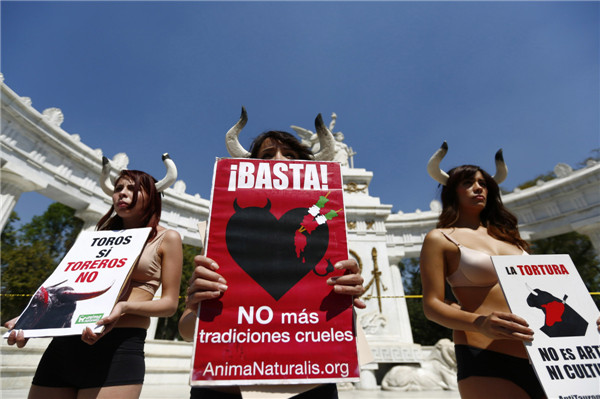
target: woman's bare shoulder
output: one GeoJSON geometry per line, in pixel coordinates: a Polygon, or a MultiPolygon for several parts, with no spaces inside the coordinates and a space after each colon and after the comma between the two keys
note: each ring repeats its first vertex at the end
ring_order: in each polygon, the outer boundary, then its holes
{"type": "Polygon", "coordinates": [[[161,226],[157,226],[157,232],[160,233],[164,232],[163,242],[168,243],[181,244],[182,241],[181,236],[176,230],[170,229],[165,228],[161,226]]]}
{"type": "Polygon", "coordinates": [[[165,233],[165,239],[182,241],[181,240],[181,235],[175,230],[171,229],[167,229],[167,230],[165,233]]]}
{"type": "Polygon", "coordinates": [[[448,241],[446,237],[445,238],[444,233],[448,234],[449,233],[449,229],[443,229],[437,228],[428,232],[426,236],[425,237],[425,241],[432,242],[439,242],[448,241]]]}
{"type": "Polygon", "coordinates": [[[439,247],[443,249],[449,248],[453,247],[453,246],[448,239],[444,234],[448,234],[453,229],[441,229],[437,228],[430,231],[425,237],[423,244],[424,247],[439,247]]]}

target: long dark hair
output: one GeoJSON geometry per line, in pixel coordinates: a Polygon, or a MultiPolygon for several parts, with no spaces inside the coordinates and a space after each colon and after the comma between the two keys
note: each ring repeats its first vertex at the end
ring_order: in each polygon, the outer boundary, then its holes
{"type": "Polygon", "coordinates": [[[250,158],[258,158],[258,153],[261,146],[266,139],[271,139],[279,142],[287,146],[298,154],[300,160],[309,160],[313,159],[313,154],[311,150],[300,142],[297,138],[288,132],[280,131],[268,131],[262,133],[253,140],[250,149],[250,158]]]}
{"type": "Polygon", "coordinates": [[[529,251],[529,244],[521,238],[518,229],[518,222],[516,216],[506,209],[503,204],[501,199],[499,186],[493,178],[485,171],[478,166],[472,165],[464,165],[451,169],[448,173],[449,177],[447,183],[441,190],[442,211],[438,219],[437,228],[452,227],[457,221],[459,217],[459,203],[456,191],[458,185],[466,179],[470,179],[479,171],[483,176],[485,180],[488,192],[487,200],[485,208],[480,212],[480,219],[483,225],[487,227],[489,234],[493,237],[502,241],[508,242],[519,247],[524,250],[529,251]]]}
{"type": "MultiPolygon", "coordinates": [[[[148,241],[150,241],[157,235],[157,227],[160,220],[162,205],[160,193],[156,189],[155,185],[156,181],[152,176],[144,172],[136,170],[122,170],[115,181],[115,186],[123,178],[130,178],[134,183],[134,192],[132,202],[128,208],[133,208],[137,202],[140,190],[143,190],[147,195],[147,201],[144,213],[140,222],[140,227],[150,227],[152,228],[148,241]]],[[[123,221],[120,216],[114,213],[114,204],[105,215],[100,220],[96,226],[96,230],[118,230],[123,229],[123,221]]]]}

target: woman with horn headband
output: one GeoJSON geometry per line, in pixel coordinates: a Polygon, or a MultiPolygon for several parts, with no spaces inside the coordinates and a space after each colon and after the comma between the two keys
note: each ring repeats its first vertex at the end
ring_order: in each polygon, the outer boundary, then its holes
{"type": "MultiPolygon", "coordinates": [[[[177,174],[174,162],[165,154],[162,159],[167,167],[167,175],[158,184],[150,174],[134,170],[121,170],[113,186],[109,177],[110,167],[107,159],[103,158],[101,185],[104,192],[112,197],[112,206],[96,225],[98,230],[116,230],[145,227],[151,227],[150,234],[138,262],[134,267],[128,284],[110,314],[96,324],[105,326],[104,332],[95,334],[88,326],[80,336],[54,337],[40,361],[29,392],[29,398],[51,399],[80,398],[139,398],[145,373],[144,342],[151,317],[170,317],[177,310],[182,266],[182,244],[180,234],[158,225],[161,214],[161,192],[174,182],[177,174]],[[161,299],[153,300],[154,295],[162,283],[161,299]]],[[[13,331],[8,339],[8,344],[23,347],[26,343],[22,331],[13,331]]],[[[14,325],[15,319],[5,324],[10,330],[14,325]]]]}
{"type": "Polygon", "coordinates": [[[544,398],[545,394],[529,362],[523,343],[533,341],[533,331],[524,319],[510,312],[501,289],[491,259],[491,255],[524,255],[529,246],[519,235],[516,217],[503,206],[498,185],[508,174],[500,149],[496,155],[496,173],[494,178],[478,166],[464,165],[455,168],[446,173],[438,167],[448,148],[445,142],[428,163],[428,173],[443,186],[441,194],[442,209],[436,228],[426,235],[421,252],[420,263],[423,292],[423,307],[426,318],[452,329],[458,367],[458,387],[462,398],[544,398]],[[445,285],[447,281],[459,303],[450,303],[445,300],[445,285]]]}
{"type": "MultiPolygon", "coordinates": [[[[314,156],[310,149],[301,144],[292,134],[280,131],[268,131],[255,138],[249,151],[245,150],[239,143],[238,138],[240,132],[247,122],[246,110],[242,107],[242,114],[240,120],[229,131],[226,135],[226,144],[229,154],[233,157],[237,157],[280,160],[293,159],[301,159],[332,160],[334,153],[335,139],[325,126],[320,115],[316,118],[315,124],[320,143],[320,149],[314,156]]],[[[188,293],[186,301],[186,307],[179,321],[179,332],[186,341],[193,341],[199,303],[205,300],[218,298],[228,289],[227,282],[218,272],[219,266],[215,261],[204,256],[196,256],[195,261],[196,267],[189,282],[188,293]]],[[[334,268],[346,270],[346,274],[337,278],[331,278],[327,280],[327,284],[332,286],[336,293],[354,296],[354,306],[361,308],[367,307],[358,297],[364,293],[363,280],[357,263],[353,258],[335,263],[334,268]]],[[[209,388],[192,387],[191,392],[191,399],[207,399],[218,398],[227,399],[241,398],[239,387],[219,387],[209,388]]],[[[338,398],[336,384],[330,383],[321,385],[287,387],[295,390],[296,398],[338,398]]]]}

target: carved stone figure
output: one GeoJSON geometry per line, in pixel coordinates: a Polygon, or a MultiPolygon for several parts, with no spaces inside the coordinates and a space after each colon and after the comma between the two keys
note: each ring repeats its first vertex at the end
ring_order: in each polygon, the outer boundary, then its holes
{"type": "Polygon", "coordinates": [[[368,334],[376,334],[380,331],[386,326],[388,322],[386,316],[378,312],[368,312],[370,313],[363,314],[360,318],[360,323],[364,330],[368,334]]]}
{"type": "Polygon", "coordinates": [[[395,366],[384,377],[381,385],[383,390],[406,391],[457,390],[457,385],[456,374],[457,368],[453,342],[445,338],[438,341],[435,345],[434,349],[426,360],[421,362],[421,367],[405,366],[395,366]]]}
{"type": "Polygon", "coordinates": [[[59,108],[51,107],[53,108],[48,108],[44,110],[42,114],[47,121],[51,124],[59,128],[64,121],[64,116],[62,112],[59,108]]]}
{"type": "MultiPolygon", "coordinates": [[[[333,160],[339,162],[343,166],[349,166],[349,158],[355,154],[349,146],[343,142],[344,136],[342,132],[332,133],[335,139],[335,154],[333,160]]],[[[293,125],[291,127],[300,137],[303,144],[310,147],[313,153],[319,152],[320,144],[316,133],[315,133],[310,130],[293,125]]],[[[328,129],[330,132],[334,128],[337,116],[334,112],[331,116],[332,118],[328,129]]]]}
{"type": "Polygon", "coordinates": [[[558,163],[555,167],[554,169],[554,173],[555,173],[557,177],[562,178],[569,176],[573,171],[572,167],[567,164],[562,163],[558,163]]]}

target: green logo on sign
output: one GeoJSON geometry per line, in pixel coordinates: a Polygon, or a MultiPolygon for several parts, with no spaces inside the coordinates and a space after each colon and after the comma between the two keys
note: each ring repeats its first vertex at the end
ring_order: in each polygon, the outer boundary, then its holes
{"type": "Polygon", "coordinates": [[[101,319],[103,315],[102,313],[98,314],[92,314],[80,315],[76,321],[75,324],[87,324],[94,323],[101,319]]]}

